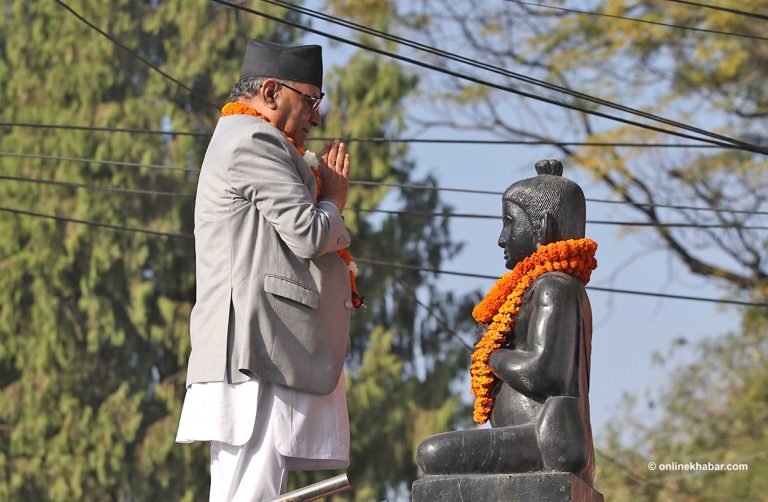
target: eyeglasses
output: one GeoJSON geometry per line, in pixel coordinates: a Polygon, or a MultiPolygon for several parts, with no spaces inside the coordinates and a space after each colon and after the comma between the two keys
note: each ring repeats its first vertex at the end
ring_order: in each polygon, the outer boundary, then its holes
{"type": "Polygon", "coordinates": [[[305,100],[310,107],[313,112],[316,112],[319,108],[322,100],[325,94],[321,92],[320,97],[316,97],[305,93],[284,83],[279,82],[279,84],[301,95],[305,100]]]}

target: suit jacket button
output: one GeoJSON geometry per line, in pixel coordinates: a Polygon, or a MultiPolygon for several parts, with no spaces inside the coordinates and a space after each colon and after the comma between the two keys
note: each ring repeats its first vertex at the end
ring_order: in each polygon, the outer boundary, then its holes
{"type": "Polygon", "coordinates": [[[353,304],[351,300],[352,299],[347,299],[344,304],[345,308],[349,310],[350,310],[353,308],[353,304]]]}

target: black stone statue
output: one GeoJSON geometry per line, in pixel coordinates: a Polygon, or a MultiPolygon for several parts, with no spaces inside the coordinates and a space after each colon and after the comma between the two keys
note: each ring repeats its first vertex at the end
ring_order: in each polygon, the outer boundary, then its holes
{"type": "MultiPolygon", "coordinates": [[[[492,352],[488,363],[499,382],[494,391],[495,400],[490,417],[492,428],[447,432],[427,438],[418,446],[416,460],[426,477],[465,474],[534,473],[572,473],[583,481],[588,490],[594,479],[594,457],[589,412],[589,382],[592,322],[590,304],[582,281],[564,272],[553,271],[537,276],[525,293],[507,345],[492,352]]],[[[557,161],[539,161],[536,165],[538,176],[514,183],[503,194],[503,228],[497,244],[504,249],[506,268],[510,269],[541,246],[558,241],[583,238],[585,225],[585,199],[580,186],[562,176],[562,165],[557,161]]]]}

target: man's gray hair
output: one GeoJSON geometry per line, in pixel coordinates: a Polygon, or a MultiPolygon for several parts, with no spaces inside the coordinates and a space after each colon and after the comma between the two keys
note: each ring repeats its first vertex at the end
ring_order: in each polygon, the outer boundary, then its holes
{"type": "Polygon", "coordinates": [[[255,97],[260,91],[263,84],[267,77],[247,77],[238,81],[232,88],[227,101],[233,102],[238,101],[239,98],[249,99],[255,97]]]}
{"type": "MultiPolygon", "coordinates": [[[[231,89],[228,99],[229,102],[236,102],[240,98],[249,99],[258,95],[264,82],[271,77],[247,77],[238,81],[231,89]]],[[[277,82],[292,85],[296,83],[292,81],[281,79],[275,79],[277,82]]]]}

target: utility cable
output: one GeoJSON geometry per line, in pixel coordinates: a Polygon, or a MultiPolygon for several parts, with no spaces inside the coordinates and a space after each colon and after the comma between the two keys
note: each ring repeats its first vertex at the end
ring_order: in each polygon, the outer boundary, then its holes
{"type": "Polygon", "coordinates": [[[121,128],[97,126],[72,125],[66,124],[48,124],[21,122],[1,121],[0,127],[15,127],[45,129],[54,129],[79,130],[97,132],[124,133],[148,134],[153,135],[181,136],[211,137],[210,133],[195,132],[187,131],[170,131],[135,128],[121,128]]]}
{"type": "MultiPolygon", "coordinates": [[[[585,198],[586,202],[617,205],[628,205],[646,208],[656,208],[697,211],[753,215],[768,215],[768,211],[750,210],[743,210],[727,208],[718,208],[686,205],[655,203],[650,204],[636,203],[631,203],[627,201],[592,198],[585,198]]],[[[505,192],[499,191],[446,187],[414,184],[394,183],[374,181],[350,180],[350,184],[369,186],[383,186],[410,189],[416,189],[438,191],[443,191],[468,194],[487,195],[502,196],[505,192]]]]}
{"type": "MultiPolygon", "coordinates": [[[[157,197],[172,197],[194,199],[196,195],[191,193],[159,191],[108,186],[94,185],[85,183],[13,176],[0,175],[0,180],[37,184],[49,185],[77,189],[157,197]]],[[[586,224],[637,227],[687,228],[704,229],[729,229],[752,230],[768,230],[768,226],[725,224],[667,223],[637,222],[627,221],[595,220],[586,220],[586,224]]],[[[369,209],[363,208],[356,208],[357,212],[424,217],[463,218],[501,220],[501,215],[495,215],[471,213],[436,212],[407,210],[390,210],[374,208],[369,209]]]]}
{"type": "Polygon", "coordinates": [[[437,315],[431,307],[420,300],[417,295],[416,292],[394,276],[390,277],[400,290],[406,294],[419,306],[426,311],[428,315],[434,319],[439,324],[441,328],[459,341],[470,354],[475,350],[465,341],[461,337],[456,331],[449,326],[441,316],[437,315]]]}
{"type": "MultiPolygon", "coordinates": [[[[374,143],[388,144],[393,143],[434,144],[447,144],[512,145],[543,146],[575,146],[608,147],[668,148],[701,149],[737,149],[737,146],[728,144],[694,144],[631,142],[589,142],[567,141],[527,140],[495,140],[473,139],[419,138],[352,137],[341,137],[345,142],[374,143]]],[[[190,136],[206,138],[210,138],[212,133],[185,131],[172,131],[132,128],[120,128],[58,124],[47,124],[5,121],[0,121],[0,127],[15,127],[49,129],[81,130],[97,132],[129,133],[176,136],[190,136]]],[[[305,142],[331,141],[339,138],[333,137],[310,137],[305,139],[305,142]]]]}
{"type": "MultiPolygon", "coordinates": [[[[662,223],[623,221],[600,220],[586,220],[586,224],[599,225],[609,225],[639,227],[689,228],[713,229],[717,228],[751,230],[768,230],[768,226],[747,226],[736,224],[701,224],[680,222],[662,223]]],[[[430,217],[484,219],[501,220],[502,215],[496,215],[469,213],[435,212],[423,211],[372,209],[356,208],[354,211],[370,213],[379,213],[395,215],[402,215],[422,217],[430,217]]]]}
{"type": "Polygon", "coordinates": [[[288,20],[223,0],[211,0],[214,2],[256,15],[312,33],[353,46],[451,76],[483,85],[492,88],[516,94],[525,97],[619,122],[662,133],[722,146],[730,146],[729,143],[737,145],[740,149],[757,153],[768,154],[767,149],[732,138],[722,136],[727,143],[706,138],[699,137],[646,124],[573,105],[492,82],[420,61],[368,45],[341,37],[288,20]]]}
{"type": "MultiPolygon", "coordinates": [[[[608,288],[593,286],[586,286],[586,289],[610,293],[616,293],[664,298],[669,299],[686,300],[726,304],[755,307],[768,307],[768,303],[760,303],[737,300],[727,300],[712,298],[641,291],[622,289],[608,288]]],[[[356,258],[356,262],[392,268],[399,268],[432,273],[493,280],[499,280],[498,276],[452,271],[421,267],[412,265],[360,258],[356,258]]]]}
{"type": "Polygon", "coordinates": [[[396,36],[336,17],[306,8],[281,0],[261,0],[264,2],[275,5],[338,25],[414,48],[435,55],[487,70],[534,85],[543,87],[570,95],[585,100],[670,125],[720,139],[731,140],[729,138],[652,114],[618,104],[564,87],[485,63],[396,36]]]}
{"type": "MultiPolygon", "coordinates": [[[[484,69],[535,85],[568,94],[572,96],[653,120],[717,139],[735,143],[743,148],[752,147],[760,148],[742,141],[674,121],[655,115],[598,98],[570,89],[494,66],[418,43],[377,30],[280,0],[261,0],[267,3],[280,6],[286,9],[320,19],[358,31],[392,41],[432,54],[484,69]]],[[[511,87],[498,86],[489,82],[480,81],[468,75],[457,74],[446,69],[424,63],[345,39],[340,39],[345,43],[357,46],[441,72],[480,83],[535,99],[615,120],[625,121],[625,119],[595,111],[591,111],[562,102],[520,91],[511,87]]],[[[220,0],[212,0],[221,3],[266,17],[273,17],[267,14],[220,0]]],[[[307,27],[302,28],[328,37],[339,38],[307,27]]],[[[632,121],[627,122],[642,127],[654,127],[632,121]]],[[[656,128],[654,130],[670,132],[664,129],[656,128]]],[[[768,153],[764,148],[761,153],[768,153]]],[[[294,22],[286,22],[293,26],[294,22]]],[[[701,141],[703,138],[693,138],[701,141]]]]}
{"type": "Polygon", "coordinates": [[[768,20],[768,15],[745,11],[724,7],[708,4],[704,4],[691,1],[683,0],[667,0],[669,1],[688,5],[716,10],[730,13],[763,20],[768,20]]]}
{"type": "Polygon", "coordinates": [[[714,34],[747,38],[768,41],[768,37],[755,35],[715,30],[682,25],[672,24],[624,16],[608,14],[603,12],[587,11],[575,9],[535,3],[518,0],[506,0],[506,1],[523,5],[532,6],[554,10],[585,15],[604,17],[642,23],[679,29],[714,34]]]}
{"type": "MultiPolygon", "coordinates": [[[[141,233],[158,236],[191,239],[195,239],[193,234],[165,232],[139,228],[64,217],[21,210],[13,208],[0,207],[0,212],[7,212],[15,214],[94,226],[128,232],[141,233]]],[[[734,300],[724,300],[720,299],[640,291],[621,289],[588,286],[585,288],[602,292],[638,295],[671,299],[687,300],[755,307],[768,307],[768,303],[759,303],[734,300]]],[[[410,265],[360,258],[356,258],[356,262],[392,268],[400,268],[440,274],[486,279],[497,280],[496,276],[443,270],[427,268],[410,265]]]]}
{"type": "Polygon", "coordinates": [[[198,172],[198,169],[177,167],[164,165],[139,163],[121,161],[107,160],[102,160],[91,158],[64,156],[60,156],[37,154],[28,154],[9,152],[0,152],[0,157],[11,157],[63,161],[78,162],[91,164],[91,163],[115,166],[119,166],[165,170],[169,170],[189,172],[198,172]]]}
{"type": "Polygon", "coordinates": [[[617,147],[662,148],[727,149],[738,149],[736,145],[696,144],[629,142],[594,142],[531,140],[502,140],[468,139],[420,138],[395,138],[373,137],[347,137],[343,136],[339,138],[325,137],[306,137],[305,142],[329,141],[339,139],[346,142],[373,143],[381,143],[385,144],[394,143],[422,144],[501,145],[546,146],[558,146],[617,147]]]}
{"type": "Polygon", "coordinates": [[[126,188],[122,187],[102,186],[88,184],[76,182],[72,182],[44,179],[36,179],[12,176],[0,175],[0,180],[4,180],[29,183],[40,184],[79,189],[128,194],[135,195],[157,196],[164,197],[177,197],[194,199],[196,194],[191,194],[179,192],[154,191],[150,190],[126,188]]]}
{"type": "Polygon", "coordinates": [[[54,0],[55,2],[68,11],[84,24],[85,24],[137,59],[167,79],[186,90],[195,97],[207,104],[218,109],[220,108],[205,97],[201,95],[188,86],[164,71],[142,56],[118,40],[112,35],[99,28],[61,0],[54,0]]]}
{"type": "MultiPolygon", "coordinates": [[[[101,160],[90,158],[16,153],[0,151],[0,157],[4,156],[78,162],[155,169],[184,171],[197,174],[200,170],[195,168],[185,168],[162,165],[137,163],[109,160],[101,160]]],[[[743,210],[727,208],[716,208],[686,205],[664,204],[659,203],[649,204],[638,203],[634,204],[625,201],[594,198],[585,198],[586,202],[619,205],[629,205],[647,208],[657,208],[683,210],[713,212],[724,214],[768,215],[768,211],[748,210],[743,210]]],[[[352,179],[349,184],[364,186],[380,186],[407,189],[427,190],[469,194],[501,196],[505,192],[474,189],[443,187],[417,184],[397,183],[352,179]]],[[[434,216],[457,216],[457,213],[435,213],[434,216]]],[[[496,216],[484,215],[478,215],[482,218],[496,218],[496,216]]],[[[46,180],[30,179],[23,179],[32,182],[36,181],[43,182],[46,180]]],[[[101,187],[92,187],[98,191],[101,187]]],[[[158,195],[157,191],[149,194],[158,195]]],[[[180,195],[174,192],[169,194],[180,195]]]]}
{"type": "MultiPolygon", "coordinates": [[[[717,208],[697,206],[655,203],[651,204],[635,203],[631,203],[627,201],[592,198],[585,198],[586,202],[617,205],[628,205],[646,208],[656,208],[710,212],[755,215],[768,215],[768,211],[747,210],[743,210],[727,208],[717,208]]],[[[487,195],[502,196],[504,191],[497,191],[447,187],[413,184],[395,183],[372,181],[354,180],[350,180],[350,184],[369,186],[383,186],[410,189],[416,189],[438,191],[443,191],[468,194],[487,195]]]]}
{"type": "Polygon", "coordinates": [[[157,231],[148,229],[98,222],[94,221],[71,218],[16,209],[14,208],[0,207],[0,211],[40,218],[56,220],[56,221],[80,224],[110,229],[120,231],[146,234],[156,236],[191,239],[195,237],[191,234],[157,231]]]}

